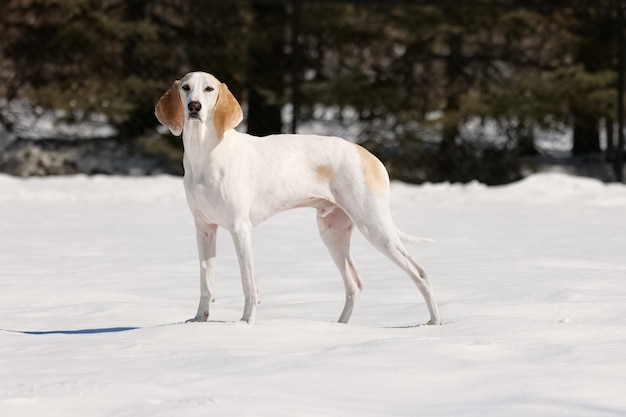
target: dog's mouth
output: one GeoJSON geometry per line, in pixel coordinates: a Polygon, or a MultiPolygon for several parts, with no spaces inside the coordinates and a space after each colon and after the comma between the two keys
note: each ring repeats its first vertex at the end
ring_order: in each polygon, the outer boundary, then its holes
{"type": "Polygon", "coordinates": [[[188,118],[190,120],[197,120],[201,121],[201,119],[199,113],[195,112],[190,112],[188,118]]]}

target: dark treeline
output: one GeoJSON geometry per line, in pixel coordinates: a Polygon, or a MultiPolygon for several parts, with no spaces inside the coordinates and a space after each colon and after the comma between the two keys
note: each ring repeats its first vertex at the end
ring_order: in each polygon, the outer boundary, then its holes
{"type": "MultiPolygon", "coordinates": [[[[260,135],[290,130],[280,111],[295,108],[298,124],[324,117],[326,134],[347,124],[358,127],[354,138],[382,157],[395,177],[415,182],[448,180],[504,183],[521,177],[523,161],[541,153],[537,137],[571,135],[571,155],[603,154],[610,161],[616,148],[618,29],[616,0],[572,1],[539,1],[493,0],[376,2],[338,1],[34,0],[5,0],[0,7],[0,121],[10,133],[14,119],[7,116],[11,103],[21,100],[43,109],[54,109],[60,117],[81,120],[95,114],[105,116],[120,138],[134,144],[155,135],[154,103],[173,80],[190,70],[203,69],[227,83],[247,111],[247,131],[260,135]]],[[[177,141],[159,139],[175,146],[177,141]]]]}

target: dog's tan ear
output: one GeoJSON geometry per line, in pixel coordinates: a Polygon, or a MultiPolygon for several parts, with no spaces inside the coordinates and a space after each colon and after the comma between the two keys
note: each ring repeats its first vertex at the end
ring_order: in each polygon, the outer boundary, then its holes
{"type": "Polygon", "coordinates": [[[178,136],[182,133],[184,121],[184,110],[179,91],[180,81],[176,80],[173,84],[163,95],[158,102],[155,108],[155,114],[160,123],[168,128],[174,136],[178,136]]]}
{"type": "Polygon", "coordinates": [[[218,97],[214,109],[213,119],[216,133],[219,139],[222,139],[225,131],[234,128],[240,123],[243,118],[243,113],[240,105],[224,83],[220,83],[219,88],[218,97]]]}

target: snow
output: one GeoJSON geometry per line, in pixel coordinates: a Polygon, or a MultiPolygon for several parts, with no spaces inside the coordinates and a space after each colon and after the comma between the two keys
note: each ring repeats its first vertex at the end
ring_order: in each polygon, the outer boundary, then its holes
{"type": "Polygon", "coordinates": [[[0,113],[12,126],[12,133],[22,138],[33,140],[53,138],[67,140],[82,140],[111,137],[116,134],[116,130],[108,121],[107,117],[103,114],[94,114],[86,115],[81,111],[76,111],[71,114],[64,110],[47,110],[24,99],[18,99],[11,101],[0,99],[0,113]],[[77,120],[68,122],[68,115],[77,120]]]}
{"type": "Polygon", "coordinates": [[[317,236],[314,213],[307,208],[281,214],[255,229],[255,256],[262,298],[255,327],[237,322],[244,305],[236,260],[228,234],[222,231],[218,237],[217,302],[211,306],[211,323],[181,323],[195,314],[199,289],[194,232],[180,178],[65,177],[20,179],[0,175],[0,408],[2,416],[390,416],[621,416],[626,414],[626,187],[557,174],[540,174],[509,186],[487,187],[481,184],[392,184],[392,206],[397,225],[407,233],[434,238],[436,242],[412,247],[413,255],[429,269],[445,323],[441,326],[418,326],[429,318],[423,300],[408,278],[355,234],[353,253],[365,283],[365,291],[349,325],[335,324],[343,305],[343,284],[317,236]]]}

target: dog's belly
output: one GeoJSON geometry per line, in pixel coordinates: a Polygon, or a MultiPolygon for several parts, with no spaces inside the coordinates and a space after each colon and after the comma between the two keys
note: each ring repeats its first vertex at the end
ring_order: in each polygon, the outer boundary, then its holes
{"type": "Polygon", "coordinates": [[[250,221],[255,226],[263,222],[274,215],[281,212],[297,208],[313,208],[319,210],[322,215],[331,211],[337,206],[331,199],[313,196],[308,196],[305,198],[285,201],[275,205],[269,205],[265,204],[252,206],[250,210],[250,221]]]}

